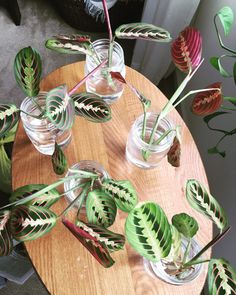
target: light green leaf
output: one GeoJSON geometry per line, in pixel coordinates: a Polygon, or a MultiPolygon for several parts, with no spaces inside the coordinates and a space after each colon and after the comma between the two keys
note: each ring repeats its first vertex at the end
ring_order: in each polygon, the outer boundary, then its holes
{"type": "Polygon", "coordinates": [[[170,225],[171,227],[172,241],[171,250],[167,258],[166,259],[170,261],[174,261],[178,260],[180,255],[181,251],[182,238],[180,232],[174,227],[176,226],[170,225]]]}
{"type": "Polygon", "coordinates": [[[218,15],[224,30],[225,35],[226,37],[229,33],[231,29],[233,24],[234,18],[233,10],[230,7],[226,6],[221,9],[220,10],[217,14],[218,15]]]}
{"type": "Polygon", "coordinates": [[[199,229],[197,221],[192,217],[189,215],[185,213],[179,213],[181,214],[177,214],[172,217],[172,223],[175,228],[182,234],[187,238],[193,238],[199,229]]]}

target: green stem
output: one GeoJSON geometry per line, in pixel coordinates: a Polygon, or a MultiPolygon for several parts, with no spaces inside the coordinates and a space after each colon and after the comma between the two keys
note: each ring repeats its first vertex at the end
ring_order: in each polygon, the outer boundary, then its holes
{"type": "Polygon", "coordinates": [[[199,264],[204,263],[206,263],[210,261],[210,259],[204,259],[202,260],[197,260],[193,261],[189,264],[190,263],[186,263],[180,268],[184,269],[189,267],[190,266],[199,264]]]}
{"type": "Polygon", "coordinates": [[[191,237],[188,242],[188,244],[185,251],[183,259],[183,263],[185,263],[188,257],[190,251],[191,245],[191,237]]]}
{"type": "Polygon", "coordinates": [[[159,137],[153,144],[156,145],[160,144],[163,139],[169,135],[169,133],[176,131],[176,129],[171,129],[169,130],[168,130],[159,137]]]}
{"type": "Polygon", "coordinates": [[[38,120],[42,119],[43,115],[44,114],[41,114],[38,116],[33,115],[26,112],[22,110],[19,111],[27,115],[28,116],[33,117],[31,118],[40,119],[38,120]]]}
{"type": "Polygon", "coordinates": [[[79,215],[79,214],[85,199],[87,195],[91,185],[91,182],[87,184],[87,187],[86,185],[80,196],[80,197],[77,207],[78,207],[77,216],[78,219],[79,215]]]}
{"type": "Polygon", "coordinates": [[[111,39],[109,43],[108,56],[108,68],[110,69],[112,65],[112,60],[113,50],[115,38],[115,35],[112,39],[112,41],[111,39]]]}
{"type": "Polygon", "coordinates": [[[42,107],[36,102],[35,97],[32,96],[31,99],[37,108],[41,113],[42,116],[45,112],[44,108],[43,110],[42,107]]]}

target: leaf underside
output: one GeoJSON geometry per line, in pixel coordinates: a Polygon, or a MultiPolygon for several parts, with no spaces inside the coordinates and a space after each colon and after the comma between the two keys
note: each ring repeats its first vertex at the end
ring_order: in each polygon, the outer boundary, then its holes
{"type": "Polygon", "coordinates": [[[10,214],[11,214],[10,210],[3,210],[1,211],[0,212],[0,256],[6,256],[10,254],[13,248],[13,243],[12,236],[10,231],[9,224],[10,214]]]}
{"type": "Polygon", "coordinates": [[[167,158],[169,163],[174,167],[179,167],[180,165],[181,149],[181,147],[180,142],[176,136],[175,137],[173,143],[170,149],[167,154],[167,158]]]}

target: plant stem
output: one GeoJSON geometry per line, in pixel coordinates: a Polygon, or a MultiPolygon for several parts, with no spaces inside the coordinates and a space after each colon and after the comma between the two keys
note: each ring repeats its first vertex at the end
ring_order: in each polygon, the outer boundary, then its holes
{"type": "Polygon", "coordinates": [[[42,109],[40,105],[36,102],[35,97],[32,96],[31,99],[35,105],[42,114],[44,114],[45,110],[42,109]]]}
{"type": "Polygon", "coordinates": [[[191,245],[191,237],[188,242],[188,244],[185,251],[183,259],[183,263],[185,263],[188,257],[190,251],[191,245]]]}
{"type": "Polygon", "coordinates": [[[26,112],[22,110],[19,111],[27,115],[28,116],[29,116],[36,119],[42,119],[43,115],[44,114],[41,114],[38,116],[33,115],[26,112]]]}
{"type": "Polygon", "coordinates": [[[169,133],[176,131],[176,129],[172,129],[168,130],[159,137],[154,143],[154,145],[156,145],[160,144],[163,139],[169,135],[169,133]]]}
{"type": "Polygon", "coordinates": [[[78,204],[77,219],[79,216],[79,214],[85,199],[87,195],[91,185],[91,182],[86,185],[80,196],[80,198],[78,204]]]}
{"type": "Polygon", "coordinates": [[[109,44],[108,57],[108,67],[111,68],[112,64],[112,59],[113,51],[115,36],[114,36],[110,42],[109,44]]]}
{"type": "Polygon", "coordinates": [[[110,21],[109,14],[106,2],[106,0],[102,0],[103,7],[104,11],[107,24],[108,27],[109,39],[111,43],[113,38],[112,33],[111,25],[110,21]]]}

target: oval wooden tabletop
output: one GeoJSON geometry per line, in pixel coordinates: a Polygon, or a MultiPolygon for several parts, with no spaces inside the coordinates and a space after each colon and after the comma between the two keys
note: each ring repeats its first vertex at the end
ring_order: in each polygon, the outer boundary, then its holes
{"type": "MultiPolygon", "coordinates": [[[[186,212],[198,219],[200,229],[197,238],[201,245],[205,244],[212,238],[212,225],[203,216],[192,210],[185,199],[183,188],[188,178],[196,178],[207,185],[207,180],[202,162],[192,136],[181,118],[175,110],[170,115],[172,121],[182,126],[182,152],[181,167],[174,168],[164,159],[158,168],[151,170],[142,170],[127,162],[125,155],[125,148],[127,136],[133,121],[143,112],[138,99],[126,88],[118,102],[112,105],[112,120],[106,123],[100,124],[91,123],[81,118],[77,118],[73,127],[73,139],[65,152],[70,166],[82,160],[94,160],[101,163],[112,177],[118,180],[128,179],[132,182],[136,189],[140,200],[152,200],[158,203],[165,211],[170,219],[175,213],[186,212]]],[[[111,295],[154,294],[169,295],[200,294],[205,281],[207,269],[205,265],[203,272],[197,280],[185,286],[176,286],[167,284],[156,278],[151,277],[144,269],[143,260],[127,243],[124,250],[111,254],[116,263],[109,269],[104,269],[59,221],[51,232],[43,237],[25,244],[31,259],[38,273],[48,290],[54,295],[111,295]]],[[[12,172],[14,189],[20,186],[33,183],[51,183],[57,179],[52,169],[50,157],[41,154],[33,147],[20,124],[15,141],[13,153],[13,168],[12,172]]],[[[70,90],[83,76],[84,61],[58,68],[41,82],[41,90],[49,90],[65,82],[70,90]]],[[[152,83],[139,73],[127,67],[127,79],[140,90],[152,101],[152,111],[158,111],[167,102],[166,97],[152,83]]],[[[123,233],[126,214],[120,213],[113,228],[117,232],[123,233]]],[[[52,209],[59,214],[67,205],[66,200],[61,200],[52,209]]]]}

